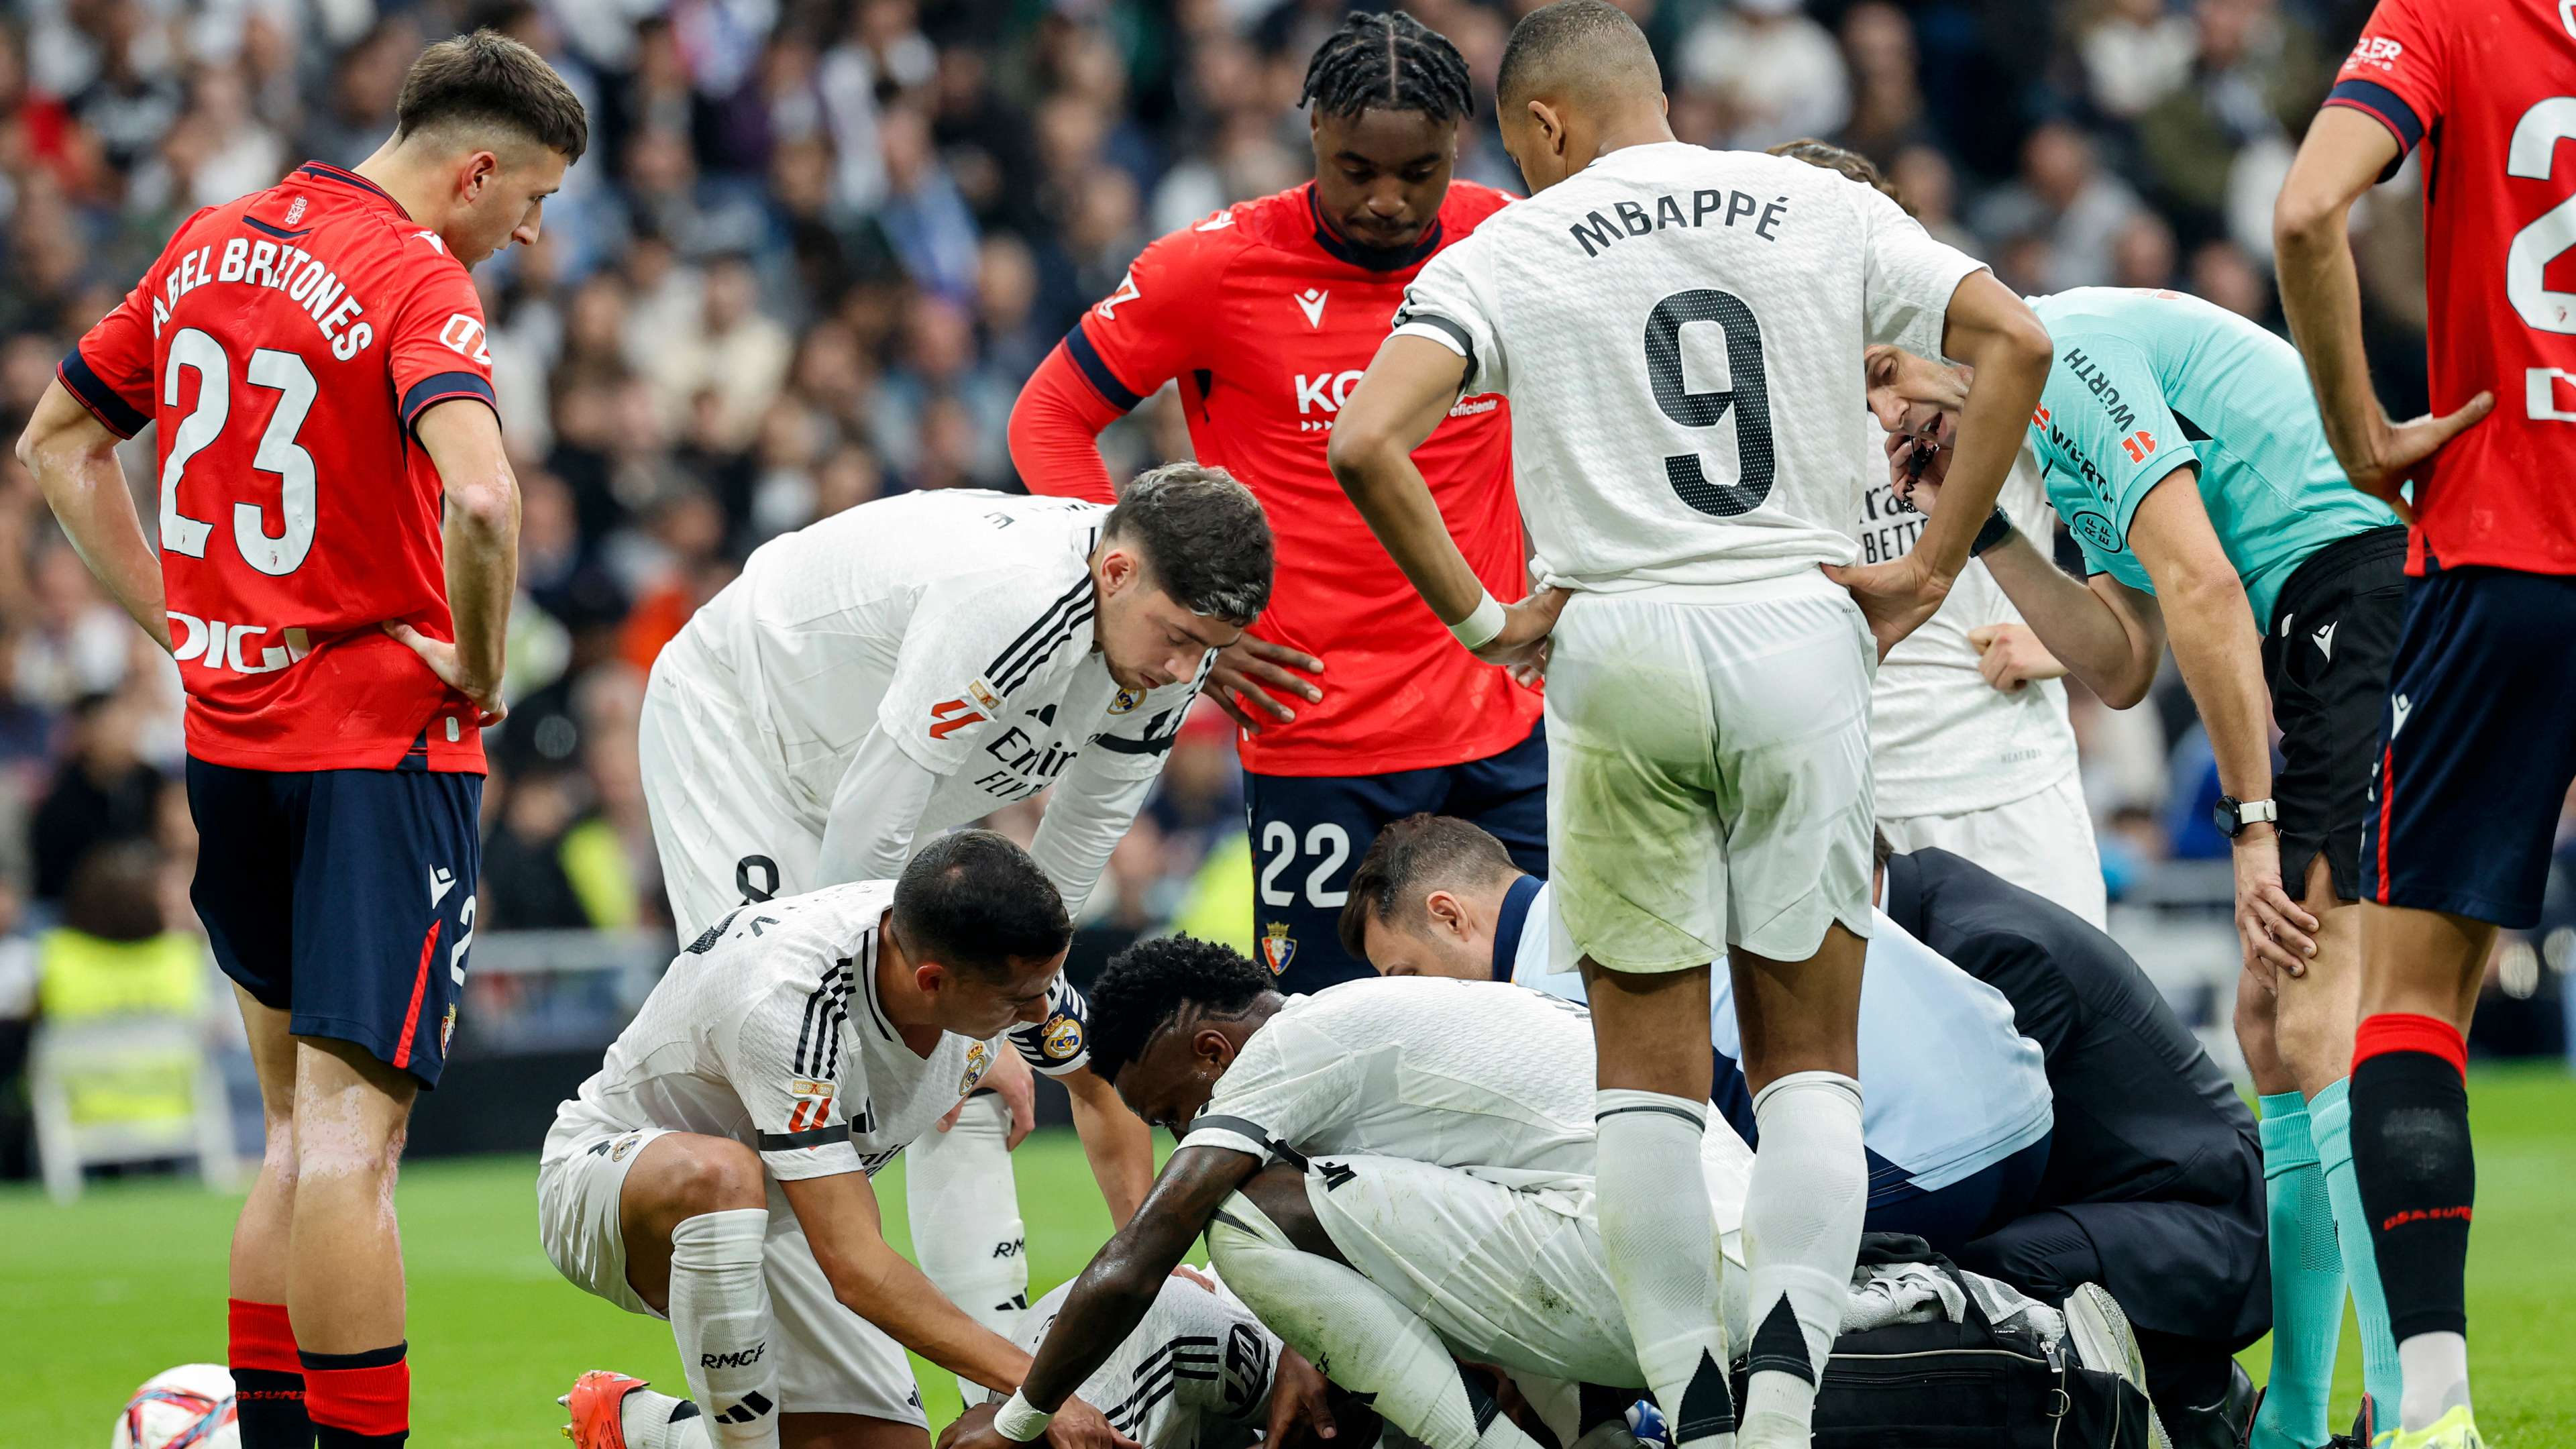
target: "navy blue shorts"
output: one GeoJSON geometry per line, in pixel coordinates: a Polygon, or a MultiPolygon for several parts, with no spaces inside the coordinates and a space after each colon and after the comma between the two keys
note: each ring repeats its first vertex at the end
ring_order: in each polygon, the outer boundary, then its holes
{"type": "Polygon", "coordinates": [[[2561,807],[2576,772],[2576,578],[2480,567],[2434,570],[2413,581],[2383,713],[2375,787],[2361,840],[2364,900],[2451,913],[2519,930],[2537,924],[2561,807]]]}
{"type": "Polygon", "coordinates": [[[416,770],[259,771],[211,764],[191,757],[187,763],[188,796],[201,841],[191,896],[223,971],[263,1005],[290,1012],[292,1033],[350,1042],[434,1088],[443,1066],[471,943],[480,857],[478,822],[484,776],[416,770]]]}
{"type": "Polygon", "coordinates": [[[1380,829],[1422,811],[1457,816],[1497,836],[1522,870],[1544,878],[1547,873],[1546,793],[1547,755],[1543,722],[1521,743],[1495,756],[1458,765],[1351,777],[1247,776],[1247,814],[1257,870],[1253,906],[1258,957],[1274,972],[1284,993],[1310,992],[1374,974],[1372,967],[1341,950],[1337,926],[1351,876],[1380,829]]]}

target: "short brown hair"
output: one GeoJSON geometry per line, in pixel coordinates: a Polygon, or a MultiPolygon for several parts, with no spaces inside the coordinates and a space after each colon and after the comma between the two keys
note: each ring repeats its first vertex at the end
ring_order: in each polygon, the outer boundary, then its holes
{"type": "Polygon", "coordinates": [[[396,134],[399,139],[447,124],[497,128],[538,143],[564,156],[568,164],[579,159],[588,144],[588,120],[580,100],[546,61],[526,46],[494,30],[483,29],[429,45],[412,65],[398,97],[396,134]]]}
{"type": "Polygon", "coordinates": [[[1394,921],[1397,911],[1410,909],[1432,892],[1486,884],[1518,870],[1505,847],[1496,837],[1465,820],[1420,812],[1389,825],[1370,846],[1351,879],[1336,931],[1349,957],[1366,962],[1365,933],[1370,920],[1394,921]]]}
{"type": "Polygon", "coordinates": [[[1835,172],[1874,189],[1912,214],[1895,185],[1867,157],[1843,147],[1814,138],[1801,138],[1776,144],[1768,148],[1767,154],[1794,159],[1835,172]]]}

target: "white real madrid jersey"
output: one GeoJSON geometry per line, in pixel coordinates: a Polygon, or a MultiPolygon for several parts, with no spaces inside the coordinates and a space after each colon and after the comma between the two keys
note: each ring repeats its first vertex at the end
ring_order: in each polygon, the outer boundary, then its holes
{"type": "Polygon", "coordinates": [[[1512,403],[1516,481],[1543,582],[1602,591],[1747,582],[1855,558],[1850,521],[1860,510],[1864,345],[1888,341],[1937,356],[1951,293],[1980,263],[1939,242],[1873,189],[1797,160],[1669,142],[1613,150],[1567,180],[1498,213],[1429,263],[1409,288],[1393,330],[1443,343],[1467,359],[1466,392],[1507,394],[1512,403]]]}
{"type": "MultiPolygon", "coordinates": [[[[1981,626],[2024,621],[1983,563],[1971,559],[1936,613],[1891,650],[1879,666],[1873,690],[1872,751],[1877,813],[1883,819],[1958,814],[1997,807],[2048,789],[2077,767],[2077,750],[2063,686],[2059,680],[2038,681],[2007,695],[1987,684],[1970,633],[1981,626]]],[[[1899,502],[1887,475],[1883,432],[1871,421],[1862,462],[1869,472],[1854,530],[1863,564],[1889,561],[1911,553],[1927,517],[1899,502]]],[[[2034,454],[2025,447],[2017,457],[1997,501],[2033,541],[2051,538],[2055,524],[2034,454]]]]}
{"type": "Polygon", "coordinates": [[[926,1057],[907,1046],[879,1006],[876,976],[882,921],[893,903],[895,883],[865,881],[741,907],[679,953],[593,1075],[561,1107],[543,1151],[549,1161],[627,1131],[652,1127],[731,1138],[756,1149],[772,1177],[785,1181],[880,1169],[973,1091],[1005,1038],[1035,1070],[1058,1076],[1086,1064],[1085,1004],[1060,975],[1050,990],[1047,1018],[986,1042],[944,1033],[926,1057]]]}
{"type": "MultiPolygon", "coordinates": [[[[1102,1411],[1113,1427],[1148,1449],[1251,1449],[1265,1429],[1280,1340],[1263,1327],[1248,1308],[1221,1287],[1213,1291],[1186,1277],[1167,1277],[1139,1325],[1076,1390],[1078,1396],[1102,1411]]],[[[1054,1323],[1074,1285],[1068,1281],[1034,1303],[1013,1335],[1015,1343],[1033,1354],[1054,1323]]]]}
{"type": "MultiPolygon", "coordinates": [[[[1594,1040],[1588,1011],[1535,990],[1494,982],[1368,977],[1292,998],[1248,1039],[1183,1138],[1183,1146],[1217,1146],[1262,1157],[1375,1155],[1450,1167],[1516,1188],[1589,1190],[1596,1159],[1594,1040]]],[[[1701,1155],[1722,1232],[1737,1229],[1752,1152],[1724,1119],[1712,1112],[1701,1155]]]]}
{"type": "Polygon", "coordinates": [[[750,751],[779,778],[787,801],[821,831],[864,740],[880,730],[912,763],[940,778],[911,837],[917,842],[1041,792],[1082,758],[1090,789],[1140,795],[1160,766],[1195,693],[1196,680],[1141,693],[1119,688],[1094,644],[1094,589],[1089,560],[1110,509],[1083,501],[946,488],[862,504],[761,546],[737,579],[694,615],[661,664],[707,695],[740,703],[753,737],[716,746],[750,751]]]}

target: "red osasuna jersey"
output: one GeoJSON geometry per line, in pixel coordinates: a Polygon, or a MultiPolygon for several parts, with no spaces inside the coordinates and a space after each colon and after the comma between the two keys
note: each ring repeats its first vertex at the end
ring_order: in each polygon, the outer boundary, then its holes
{"type": "Polygon", "coordinates": [[[2440,566],[2487,565],[2545,574],[2576,574],[2576,281],[2576,144],[2576,86],[2576,11],[2560,0],[2381,0],[2326,102],[2362,111],[2386,125],[2404,152],[2423,145],[2431,407],[2436,414],[2454,411],[2483,389],[2497,395],[2493,414],[2451,443],[2417,484],[2409,571],[2420,575],[2429,559],[2440,566]]]}
{"type": "Polygon", "coordinates": [[[160,553],[175,652],[185,689],[188,752],[210,763],[268,771],[414,766],[481,773],[484,763],[475,707],[379,625],[400,620],[435,638],[453,638],[443,572],[441,480],[410,430],[431,404],[460,397],[493,403],[481,308],[465,268],[379,188],[350,172],[310,162],[273,187],[191,216],[124,302],[84,337],[58,371],[69,392],[120,437],[157,421],[160,553]]]}
{"type": "MultiPolygon", "coordinates": [[[[1431,257],[1512,200],[1505,192],[1454,181],[1432,228],[1396,268],[1374,270],[1321,220],[1309,185],[1238,204],[1150,244],[1114,293],[1087,310],[1065,347],[1093,388],[1122,411],[1176,378],[1197,460],[1224,467],[1260,498],[1275,534],[1278,565],[1270,607],[1251,632],[1322,659],[1321,704],[1290,700],[1299,717],[1241,738],[1244,768],[1275,776],[1351,776],[1452,765],[1494,756],[1525,740],[1541,711],[1542,698],[1461,649],[1374,538],[1325,465],[1333,419],[1385,338],[1406,286],[1431,257]]],[[[1466,558],[1489,590],[1508,602],[1526,593],[1525,547],[1512,481],[1508,408],[1499,396],[1464,397],[1414,456],[1466,558]]]]}

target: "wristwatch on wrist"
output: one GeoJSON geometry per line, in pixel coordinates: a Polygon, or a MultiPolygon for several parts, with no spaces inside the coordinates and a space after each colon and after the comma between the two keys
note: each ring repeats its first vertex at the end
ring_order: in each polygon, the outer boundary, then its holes
{"type": "Polygon", "coordinates": [[[2241,836],[2247,826],[2257,823],[2277,823],[2278,814],[2275,802],[2270,799],[2242,802],[2231,796],[2223,796],[2217,800],[2213,813],[2216,828],[2231,841],[2241,836]]]}
{"type": "Polygon", "coordinates": [[[1974,558],[2004,541],[2012,531],[2013,525],[2006,511],[1998,505],[1992,512],[1972,541],[1970,557],[1974,558]]]}

